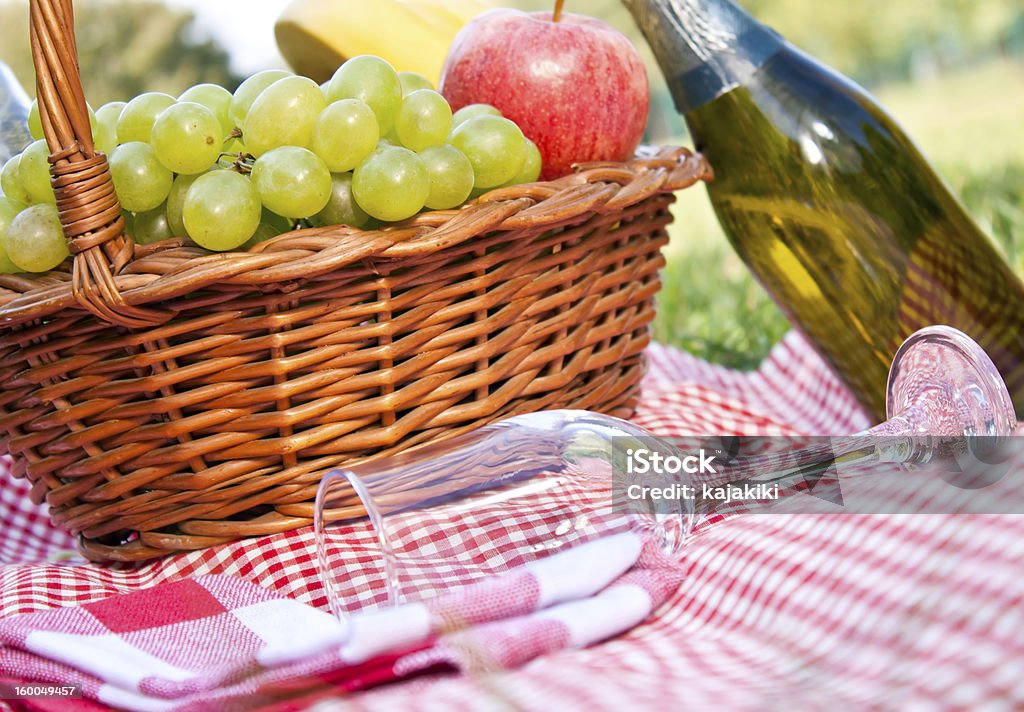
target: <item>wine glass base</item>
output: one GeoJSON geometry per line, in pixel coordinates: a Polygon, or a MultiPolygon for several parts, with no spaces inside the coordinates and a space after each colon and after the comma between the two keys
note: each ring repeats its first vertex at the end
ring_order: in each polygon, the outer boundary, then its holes
{"type": "Polygon", "coordinates": [[[887,388],[887,418],[892,419],[924,409],[928,417],[922,421],[921,434],[940,436],[1008,436],[1015,430],[1017,423],[1012,401],[998,370],[983,349],[965,334],[949,326],[931,326],[915,332],[898,349],[890,370],[887,388]]]}

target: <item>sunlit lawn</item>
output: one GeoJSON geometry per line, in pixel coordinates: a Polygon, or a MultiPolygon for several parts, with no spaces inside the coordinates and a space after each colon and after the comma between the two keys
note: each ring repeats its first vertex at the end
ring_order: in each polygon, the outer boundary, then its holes
{"type": "MultiPolygon", "coordinates": [[[[977,221],[996,239],[1020,272],[1024,273],[1024,107],[1024,64],[1001,60],[969,71],[921,82],[878,89],[874,93],[896,117],[961,197],[977,221]]],[[[741,368],[752,368],[790,327],[775,306],[749,275],[719,229],[702,187],[680,192],[656,323],[654,336],[662,341],[678,345],[710,360],[741,368]]]]}

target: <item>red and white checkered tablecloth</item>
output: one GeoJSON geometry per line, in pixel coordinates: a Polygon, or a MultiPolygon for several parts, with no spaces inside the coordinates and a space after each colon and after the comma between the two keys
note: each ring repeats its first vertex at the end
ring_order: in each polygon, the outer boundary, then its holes
{"type": "MultiPolygon", "coordinates": [[[[862,515],[826,514],[763,514],[721,518],[700,529],[680,554],[685,583],[651,619],[623,636],[589,648],[552,653],[511,671],[474,675],[435,674],[316,704],[320,710],[343,705],[345,709],[772,709],[1022,709],[1024,699],[1024,517],[1013,515],[862,515]]],[[[328,604],[318,577],[310,528],[176,556],[134,567],[86,565],[76,558],[72,538],[50,527],[45,514],[29,504],[24,483],[2,477],[0,505],[0,617],[52,607],[74,605],[184,577],[231,574],[322,609],[328,604]]],[[[851,433],[869,425],[856,403],[797,335],[779,344],[759,371],[747,375],[712,366],[673,349],[652,345],[643,403],[633,420],[661,435],[851,433]]],[[[373,539],[366,523],[351,524],[345,597],[356,607],[384,599],[373,539]]],[[[498,522],[508,537],[531,522],[498,522]]]]}

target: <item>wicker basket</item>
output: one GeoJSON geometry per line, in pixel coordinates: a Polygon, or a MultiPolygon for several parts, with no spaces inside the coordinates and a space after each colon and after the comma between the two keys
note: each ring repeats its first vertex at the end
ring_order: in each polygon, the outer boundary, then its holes
{"type": "Polygon", "coordinates": [[[662,259],[672,193],[711,175],[703,159],[682,149],[665,149],[627,164],[593,164],[563,179],[494,191],[461,210],[428,212],[397,226],[370,232],[341,226],[292,232],[245,252],[212,254],[180,239],[139,247],[126,236],[104,156],[93,151],[77,65],[70,0],[31,0],[32,35],[41,110],[61,217],[74,258],[47,275],[0,276],[0,432],[15,461],[14,475],[30,479],[34,501],[48,501],[53,521],[79,535],[82,553],[95,560],[139,560],[310,524],[314,493],[323,472],[342,463],[382,456],[520,412],[570,406],[626,416],[635,404],[662,259]]]}

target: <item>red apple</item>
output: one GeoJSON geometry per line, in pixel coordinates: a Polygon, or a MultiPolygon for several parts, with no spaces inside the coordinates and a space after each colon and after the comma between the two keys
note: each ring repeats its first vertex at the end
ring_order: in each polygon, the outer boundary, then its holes
{"type": "Polygon", "coordinates": [[[622,161],[631,158],[641,139],[649,110],[649,85],[644,63],[632,43],[617,30],[594,18],[560,12],[561,1],[553,12],[528,13],[510,9],[490,10],[471,21],[456,36],[443,67],[439,90],[455,110],[472,103],[491,104],[520,126],[526,136],[537,144],[543,160],[542,179],[546,180],[569,173],[574,163],[598,160],[622,161]]]}

